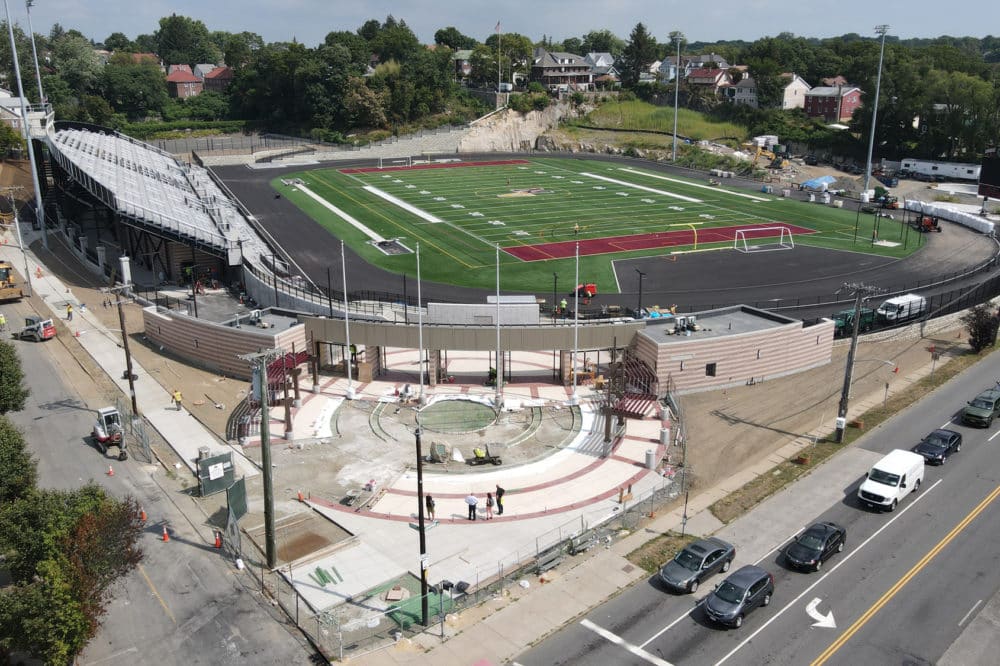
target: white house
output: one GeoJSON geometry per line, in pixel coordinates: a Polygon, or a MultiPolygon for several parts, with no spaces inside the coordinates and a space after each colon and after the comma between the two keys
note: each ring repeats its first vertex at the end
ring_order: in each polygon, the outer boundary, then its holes
{"type": "Polygon", "coordinates": [[[745,105],[754,108],[758,108],[757,91],[756,83],[751,75],[746,75],[738,82],[724,89],[725,98],[732,103],[738,105],[745,105]]]}
{"type": "Polygon", "coordinates": [[[783,89],[782,94],[781,109],[804,108],[805,102],[805,95],[811,90],[811,86],[795,73],[785,73],[781,75],[787,82],[783,89]]]}

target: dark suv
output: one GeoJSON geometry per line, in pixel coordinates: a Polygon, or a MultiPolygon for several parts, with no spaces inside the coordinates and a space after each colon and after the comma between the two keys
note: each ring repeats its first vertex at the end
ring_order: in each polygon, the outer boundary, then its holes
{"type": "Polygon", "coordinates": [[[963,409],[961,419],[964,424],[980,426],[988,428],[992,425],[993,420],[1000,412],[1000,390],[994,389],[989,389],[980,394],[963,409]]]}
{"type": "Polygon", "coordinates": [[[711,537],[693,542],[683,549],[670,561],[661,567],[660,578],[664,585],[674,590],[691,593],[698,589],[700,582],[719,572],[727,572],[735,556],[735,547],[720,539],[711,537]]]}
{"type": "Polygon", "coordinates": [[[718,623],[738,628],[742,626],[745,615],[759,606],[769,606],[774,589],[773,575],[761,568],[753,565],[746,565],[738,570],[717,586],[713,592],[706,597],[704,604],[705,611],[709,618],[718,623]]]}

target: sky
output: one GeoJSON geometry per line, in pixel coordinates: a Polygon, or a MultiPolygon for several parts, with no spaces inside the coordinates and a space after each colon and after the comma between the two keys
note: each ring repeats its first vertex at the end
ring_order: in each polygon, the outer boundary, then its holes
{"type": "MultiPolygon", "coordinates": [[[[174,13],[202,21],[210,31],[255,32],[267,42],[296,40],[310,47],[320,44],[327,33],[341,30],[354,31],[371,18],[382,21],[388,14],[405,21],[423,43],[432,43],[436,30],[453,25],[462,33],[482,41],[492,34],[499,20],[503,32],[517,32],[537,41],[544,35],[559,41],[568,37],[581,37],[591,30],[607,29],[626,41],[632,29],[640,20],[659,41],[667,41],[671,30],[681,30],[689,41],[752,40],[785,32],[806,37],[831,37],[853,32],[874,35],[875,24],[888,24],[890,38],[933,37],[943,35],[980,37],[1000,33],[1000,3],[995,0],[965,0],[960,11],[949,11],[946,5],[925,0],[884,0],[874,3],[867,0],[844,0],[824,5],[806,0],[716,0],[709,2],[615,0],[529,3],[488,0],[464,0],[452,3],[441,0],[214,0],[35,0],[30,14],[34,32],[47,35],[55,22],[99,42],[115,31],[132,38],[157,31],[159,19],[174,13]]],[[[7,0],[12,22],[28,27],[24,0],[7,0]]]]}

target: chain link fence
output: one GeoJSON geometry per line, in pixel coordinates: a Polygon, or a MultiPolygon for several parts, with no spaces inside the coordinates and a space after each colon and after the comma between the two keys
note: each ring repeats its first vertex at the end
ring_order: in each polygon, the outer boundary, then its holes
{"type": "Polygon", "coordinates": [[[116,402],[116,408],[121,418],[126,447],[131,456],[145,463],[153,463],[153,456],[150,443],[150,436],[147,423],[141,416],[136,416],[131,409],[131,403],[123,397],[117,397],[116,402]]]}

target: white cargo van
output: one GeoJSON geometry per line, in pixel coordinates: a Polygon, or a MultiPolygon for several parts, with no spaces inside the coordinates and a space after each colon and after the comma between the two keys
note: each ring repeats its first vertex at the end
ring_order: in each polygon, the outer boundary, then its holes
{"type": "Polygon", "coordinates": [[[881,322],[891,324],[898,323],[919,317],[927,311],[927,303],[926,298],[915,294],[906,294],[901,296],[888,299],[877,308],[876,315],[881,322]]]}
{"type": "Polygon", "coordinates": [[[923,480],[925,462],[923,456],[906,450],[896,449],[888,454],[873,466],[859,488],[858,495],[861,502],[868,507],[893,511],[901,500],[910,492],[916,492],[923,480]]]}

